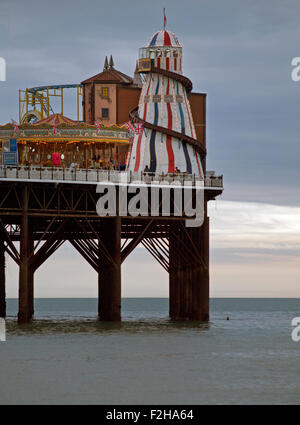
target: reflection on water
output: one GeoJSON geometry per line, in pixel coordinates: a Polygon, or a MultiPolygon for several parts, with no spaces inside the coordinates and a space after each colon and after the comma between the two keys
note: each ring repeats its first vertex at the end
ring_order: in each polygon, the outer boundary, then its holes
{"type": "Polygon", "coordinates": [[[183,330],[187,330],[204,331],[209,329],[210,324],[204,323],[185,321],[171,321],[168,316],[169,300],[162,298],[128,298],[122,300],[122,323],[102,322],[97,320],[97,299],[35,299],[35,317],[31,324],[23,325],[18,325],[16,319],[18,305],[17,300],[13,299],[8,300],[8,305],[7,330],[10,334],[51,333],[85,333],[144,332],[177,332],[183,330]]]}
{"type": "Polygon", "coordinates": [[[33,322],[27,325],[18,325],[16,320],[18,307],[18,299],[7,299],[7,328],[8,334],[19,334],[76,333],[122,333],[169,332],[174,333],[183,331],[196,332],[207,332],[214,333],[219,331],[226,332],[233,330],[242,333],[248,332],[248,334],[262,332],[286,332],[286,327],[290,325],[290,319],[300,315],[300,299],[211,299],[211,323],[204,323],[184,321],[171,321],[168,316],[169,300],[164,298],[128,298],[122,299],[122,323],[102,322],[97,320],[97,299],[86,298],[82,299],[74,299],[35,299],[35,314],[33,322]],[[226,320],[228,316],[231,320],[226,320]]]}
{"type": "Polygon", "coordinates": [[[211,323],[204,323],[184,321],[172,321],[168,319],[162,320],[153,319],[133,321],[123,321],[120,323],[108,322],[104,322],[88,318],[73,319],[71,320],[55,318],[55,320],[43,319],[35,319],[30,324],[18,325],[16,319],[8,318],[6,323],[7,331],[10,335],[43,334],[64,333],[84,333],[91,334],[89,333],[100,334],[122,332],[136,333],[155,332],[178,332],[187,330],[196,332],[209,330],[211,323]]]}

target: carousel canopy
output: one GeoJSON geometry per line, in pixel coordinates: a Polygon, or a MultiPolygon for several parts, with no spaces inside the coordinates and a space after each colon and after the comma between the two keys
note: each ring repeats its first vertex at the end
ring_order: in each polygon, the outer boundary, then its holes
{"type": "Polygon", "coordinates": [[[14,138],[20,141],[36,141],[40,140],[45,141],[68,141],[72,140],[94,142],[103,142],[108,143],[112,142],[117,143],[129,143],[129,136],[128,131],[125,125],[120,126],[116,125],[108,126],[98,123],[93,125],[82,122],[75,121],[60,114],[55,114],[33,124],[22,124],[20,125],[9,123],[0,127],[0,140],[14,138]]]}
{"type": "Polygon", "coordinates": [[[75,121],[60,114],[54,114],[33,124],[33,126],[37,126],[43,124],[47,124],[55,126],[62,124],[66,124],[71,126],[76,125],[80,124],[79,123],[78,121],[75,121]]]}

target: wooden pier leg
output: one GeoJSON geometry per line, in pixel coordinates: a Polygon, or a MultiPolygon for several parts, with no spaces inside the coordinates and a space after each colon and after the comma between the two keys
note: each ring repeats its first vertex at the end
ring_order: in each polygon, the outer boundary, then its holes
{"type": "Polygon", "coordinates": [[[2,239],[0,242],[0,315],[1,319],[6,317],[6,302],[5,273],[5,253],[4,242],[2,239]]]}
{"type": "Polygon", "coordinates": [[[198,229],[191,229],[191,232],[194,243],[200,246],[201,255],[204,261],[206,267],[204,267],[200,264],[195,264],[192,271],[192,306],[190,320],[209,321],[209,218],[206,217],[202,227],[198,229]]]}
{"type": "Polygon", "coordinates": [[[23,212],[21,220],[20,233],[20,256],[19,279],[19,304],[18,321],[20,324],[24,323],[28,323],[31,321],[33,309],[33,272],[29,262],[29,258],[31,254],[31,236],[29,227],[28,212],[28,207],[29,193],[28,186],[24,184],[23,195],[23,212]]]}
{"type": "MultiPolygon", "coordinates": [[[[29,285],[28,292],[28,298],[30,313],[30,317],[32,318],[34,314],[34,272],[31,267],[30,269],[29,267],[28,274],[29,272],[28,281],[28,287],[29,285]]],[[[29,248],[30,255],[33,253],[34,249],[34,241],[30,231],[29,248]]]]}
{"type": "Polygon", "coordinates": [[[176,237],[171,234],[169,240],[170,271],[169,272],[169,315],[172,320],[186,320],[190,318],[192,305],[192,279],[193,277],[191,267],[187,265],[181,255],[183,247],[188,243],[187,236],[183,234],[176,237]]]}
{"type": "Polygon", "coordinates": [[[209,218],[206,217],[202,226],[198,228],[188,228],[187,231],[195,246],[199,247],[199,251],[203,260],[204,265],[199,261],[194,260],[194,263],[186,263],[178,251],[178,246],[181,250],[180,244],[183,247],[189,245],[190,241],[187,235],[182,234],[180,241],[170,235],[169,245],[170,247],[170,266],[169,279],[170,307],[169,312],[171,319],[178,320],[209,321],[209,218]]]}
{"type": "Polygon", "coordinates": [[[169,315],[172,320],[177,320],[180,316],[180,267],[178,255],[176,247],[177,242],[173,235],[170,233],[169,242],[169,255],[170,259],[169,282],[169,315]]]}
{"type": "MultiPolygon", "coordinates": [[[[98,292],[99,295],[98,308],[99,319],[103,321],[121,321],[121,220],[120,216],[115,218],[106,218],[101,240],[109,254],[115,263],[113,264],[106,259],[99,267],[98,292]]],[[[103,253],[100,246],[100,250],[99,259],[103,258],[103,253]]]]}
{"type": "MultiPolygon", "coordinates": [[[[181,268],[181,288],[180,311],[180,318],[186,320],[191,319],[192,297],[192,286],[193,276],[192,269],[190,264],[183,264],[181,268]]],[[[182,245],[187,247],[190,243],[186,234],[182,234],[182,245]]]]}

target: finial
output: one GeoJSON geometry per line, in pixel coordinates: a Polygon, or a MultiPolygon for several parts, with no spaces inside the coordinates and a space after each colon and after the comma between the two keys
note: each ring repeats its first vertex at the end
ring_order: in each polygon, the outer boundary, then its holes
{"type": "Polygon", "coordinates": [[[112,55],[110,56],[109,67],[110,69],[114,68],[114,63],[112,55]]]}
{"type": "Polygon", "coordinates": [[[106,55],[105,60],[104,66],[103,70],[107,70],[109,65],[108,64],[108,60],[106,55]]]}
{"type": "Polygon", "coordinates": [[[165,12],[165,8],[163,8],[163,22],[164,30],[166,30],[167,19],[166,16],[165,12]]]}

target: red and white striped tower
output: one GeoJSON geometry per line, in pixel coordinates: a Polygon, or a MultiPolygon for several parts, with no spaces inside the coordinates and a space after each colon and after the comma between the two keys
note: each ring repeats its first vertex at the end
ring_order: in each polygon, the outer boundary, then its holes
{"type": "Polygon", "coordinates": [[[182,47],[174,33],[166,30],[155,32],[146,47],[140,49],[139,59],[137,65],[138,71],[146,75],[141,94],[138,108],[131,113],[131,118],[134,122],[143,124],[144,129],[143,133],[134,135],[131,155],[129,160],[128,169],[133,172],[141,172],[148,166],[150,173],[173,173],[178,171],[203,177],[203,171],[201,161],[201,154],[205,155],[205,147],[197,140],[188,95],[192,88],[192,82],[182,75],[182,47]]]}

